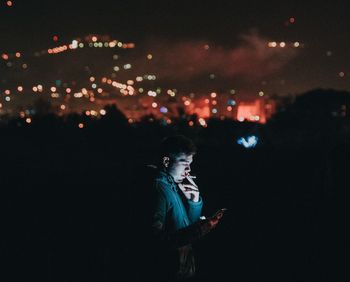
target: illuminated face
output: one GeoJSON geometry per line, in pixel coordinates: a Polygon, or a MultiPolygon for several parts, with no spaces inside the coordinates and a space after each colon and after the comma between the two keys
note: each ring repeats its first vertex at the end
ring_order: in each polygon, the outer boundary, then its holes
{"type": "Polygon", "coordinates": [[[165,169],[174,179],[176,183],[181,183],[189,173],[191,171],[190,166],[193,161],[193,154],[187,155],[185,153],[181,153],[174,158],[170,159],[166,157],[163,159],[163,163],[165,167],[165,169]]]}

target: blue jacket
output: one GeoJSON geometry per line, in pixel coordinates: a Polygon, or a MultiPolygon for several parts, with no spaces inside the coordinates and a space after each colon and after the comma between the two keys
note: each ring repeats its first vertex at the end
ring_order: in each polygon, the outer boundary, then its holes
{"type": "Polygon", "coordinates": [[[162,269],[167,278],[182,280],[190,277],[195,274],[195,262],[191,243],[198,239],[208,232],[205,227],[204,221],[200,220],[203,203],[201,196],[198,202],[194,202],[186,198],[179,189],[172,176],[163,171],[158,171],[153,183],[154,192],[155,198],[152,215],[152,227],[158,246],[158,250],[161,249],[159,253],[158,269],[162,269]]]}
{"type": "Polygon", "coordinates": [[[181,191],[179,189],[172,176],[160,170],[154,181],[154,187],[156,190],[156,198],[153,217],[153,227],[159,231],[164,231],[167,233],[173,233],[190,225],[196,222],[200,219],[203,204],[202,197],[198,202],[194,202],[185,198],[181,191]]]}

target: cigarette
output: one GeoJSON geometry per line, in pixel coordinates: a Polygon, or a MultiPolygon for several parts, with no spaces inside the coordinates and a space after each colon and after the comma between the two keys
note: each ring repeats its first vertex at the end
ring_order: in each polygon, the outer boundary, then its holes
{"type": "Polygon", "coordinates": [[[187,175],[186,177],[190,183],[196,187],[197,189],[198,187],[194,181],[192,180],[196,178],[196,177],[191,175],[187,175]]]}
{"type": "Polygon", "coordinates": [[[190,175],[186,176],[193,179],[196,179],[196,176],[190,175]]]}

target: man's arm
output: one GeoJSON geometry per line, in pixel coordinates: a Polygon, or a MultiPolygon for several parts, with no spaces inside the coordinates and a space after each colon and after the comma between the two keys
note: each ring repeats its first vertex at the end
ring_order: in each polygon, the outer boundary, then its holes
{"type": "Polygon", "coordinates": [[[194,223],[200,220],[201,215],[203,206],[203,202],[202,197],[199,197],[199,201],[197,202],[195,202],[191,200],[187,200],[187,207],[188,217],[191,223],[194,223]]]}
{"type": "MultiPolygon", "coordinates": [[[[169,204],[164,193],[161,188],[162,187],[157,187],[157,192],[155,206],[153,213],[152,224],[152,229],[156,239],[167,246],[179,247],[184,246],[193,242],[197,240],[209,232],[217,224],[212,224],[211,220],[199,220],[188,226],[174,232],[170,232],[165,229],[166,215],[169,208],[169,204]]],[[[197,213],[193,212],[193,217],[196,217],[198,215],[198,211],[202,204],[199,202],[193,202],[194,206],[192,206],[192,209],[197,211],[197,213]],[[199,207],[193,207],[197,205],[199,207]]]]}
{"type": "Polygon", "coordinates": [[[185,177],[189,183],[189,184],[184,183],[178,184],[179,189],[180,189],[184,196],[187,200],[186,206],[188,215],[188,217],[191,223],[193,223],[199,220],[201,215],[203,205],[203,201],[199,191],[198,187],[190,176],[185,177]]]}

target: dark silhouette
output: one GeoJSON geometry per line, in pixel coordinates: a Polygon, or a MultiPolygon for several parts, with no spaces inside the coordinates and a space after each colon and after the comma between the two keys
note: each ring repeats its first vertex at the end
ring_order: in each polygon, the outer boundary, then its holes
{"type": "Polygon", "coordinates": [[[199,147],[192,167],[198,177],[196,181],[205,202],[202,214],[213,214],[218,207],[226,207],[230,210],[216,230],[192,245],[198,265],[196,281],[347,281],[350,277],[347,270],[349,249],[347,221],[349,193],[347,187],[349,134],[348,93],[328,90],[318,90],[297,99],[265,125],[208,119],[206,128],[196,123],[191,127],[182,119],[173,119],[172,125],[165,125],[160,121],[147,119],[129,124],[124,116],[116,114],[112,119],[108,110],[104,119],[88,117],[81,114],[72,114],[62,117],[51,115],[32,115],[30,124],[23,118],[1,117],[0,137],[0,196],[2,215],[1,257],[2,261],[1,281],[43,280],[50,281],[133,281],[137,273],[146,273],[150,262],[149,252],[137,253],[147,237],[142,226],[146,221],[141,220],[146,213],[136,213],[137,224],[127,228],[130,206],[146,211],[146,206],[137,203],[151,203],[151,194],[139,189],[148,185],[142,175],[153,178],[149,170],[142,172],[144,164],[157,162],[158,146],[164,137],[176,134],[188,135],[199,147]],[[256,134],[260,142],[254,149],[247,149],[237,144],[237,137],[256,134]],[[133,191],[132,180],[141,182],[133,191]],[[144,270],[134,267],[144,261],[144,270]],[[79,128],[78,123],[84,123],[84,128],[79,128]],[[140,177],[135,179],[135,172],[140,173],[140,177]]]}

